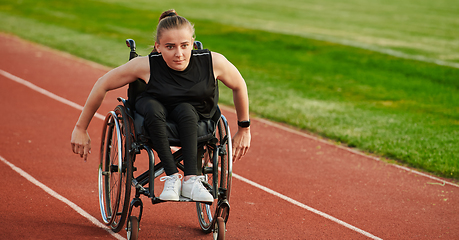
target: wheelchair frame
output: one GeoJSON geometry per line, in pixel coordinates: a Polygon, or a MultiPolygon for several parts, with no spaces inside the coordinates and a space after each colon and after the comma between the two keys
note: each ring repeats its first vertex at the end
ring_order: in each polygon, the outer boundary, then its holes
{"type": "MultiPolygon", "coordinates": [[[[126,221],[127,239],[137,239],[139,232],[143,209],[142,195],[150,198],[153,205],[164,202],[154,195],[154,179],[165,173],[161,162],[155,163],[154,151],[146,138],[135,129],[135,113],[130,106],[129,100],[142,88],[142,84],[137,81],[129,85],[128,100],[119,97],[118,100],[122,103],[108,113],[105,119],[102,134],[100,154],[100,161],[98,178],[99,186],[99,202],[102,218],[105,224],[115,232],[119,232],[126,221]],[[135,178],[134,173],[137,169],[134,165],[136,157],[143,150],[147,152],[149,160],[149,169],[135,178]],[[131,187],[135,189],[135,197],[131,200],[131,187]],[[138,216],[132,214],[134,208],[138,208],[138,216]]],[[[196,202],[196,206],[199,223],[202,230],[207,233],[213,232],[213,239],[224,239],[230,209],[229,200],[231,190],[232,168],[232,151],[230,130],[226,118],[221,114],[215,125],[215,129],[211,137],[202,141],[198,141],[198,175],[202,174],[207,177],[204,185],[214,197],[213,203],[196,202]]],[[[181,148],[173,153],[177,167],[183,171],[182,156],[181,148]]],[[[131,50],[130,55],[130,60],[138,56],[135,50],[135,41],[127,38],[126,43],[131,50]]],[[[198,41],[193,44],[196,49],[202,49],[202,44],[198,41]]],[[[179,202],[191,202],[192,200],[180,196],[179,202]]]]}

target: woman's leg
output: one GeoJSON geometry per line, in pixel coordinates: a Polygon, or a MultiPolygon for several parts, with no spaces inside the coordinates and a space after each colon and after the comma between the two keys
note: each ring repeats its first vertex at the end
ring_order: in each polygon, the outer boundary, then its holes
{"type": "Polygon", "coordinates": [[[196,176],[197,172],[197,137],[198,122],[200,118],[194,107],[190,104],[186,103],[182,103],[175,107],[173,111],[170,112],[170,118],[177,123],[179,132],[183,155],[185,171],[184,172],[185,177],[182,186],[182,196],[189,198],[195,201],[206,202],[213,202],[213,196],[204,186],[202,182],[206,180],[204,176],[196,176]]]}
{"type": "Polygon", "coordinates": [[[170,119],[177,124],[180,137],[184,161],[184,168],[185,166],[184,175],[186,176],[193,175],[197,174],[197,137],[198,122],[200,117],[195,109],[191,104],[187,103],[181,103],[174,108],[170,113],[170,119]]]}
{"type": "Polygon", "coordinates": [[[170,147],[167,134],[167,127],[166,123],[167,111],[165,107],[158,101],[150,97],[143,97],[138,99],[136,103],[136,109],[145,119],[144,124],[147,131],[152,142],[153,148],[157,153],[160,159],[163,164],[165,171],[168,176],[172,175],[178,172],[170,147]]]}

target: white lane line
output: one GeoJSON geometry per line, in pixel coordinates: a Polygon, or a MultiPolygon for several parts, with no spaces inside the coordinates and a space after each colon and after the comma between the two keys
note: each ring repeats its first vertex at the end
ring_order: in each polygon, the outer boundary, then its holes
{"type": "MultiPolygon", "coordinates": [[[[255,120],[260,122],[282,130],[310,139],[332,146],[345,150],[352,153],[372,159],[378,161],[382,161],[378,158],[353,149],[339,145],[334,144],[330,142],[316,137],[300,131],[290,128],[268,120],[259,118],[255,118],[255,120]]],[[[432,179],[432,180],[440,182],[444,185],[446,184],[452,186],[459,187],[459,184],[458,184],[441,179],[437,177],[432,176],[428,174],[424,173],[402,166],[396,164],[386,163],[389,165],[421,176],[432,179]]],[[[224,106],[219,106],[224,110],[235,113],[235,110],[232,108],[224,106]]]]}
{"type": "Polygon", "coordinates": [[[118,234],[114,232],[96,219],[77,205],[61,195],[56,192],[37,180],[29,174],[8,161],[0,155],[0,160],[22,176],[30,182],[39,187],[47,193],[53,197],[68,205],[78,213],[87,219],[95,225],[100,228],[104,229],[114,237],[119,240],[125,240],[125,238],[118,234]]]}
{"type": "MultiPolygon", "coordinates": [[[[238,179],[258,188],[271,194],[287,201],[295,205],[317,214],[332,221],[337,223],[350,229],[360,233],[373,239],[381,239],[351,225],[333,217],[308,206],[295,200],[288,197],[268,188],[247,179],[243,177],[233,173],[233,176],[238,179]]],[[[47,96],[49,96],[58,101],[80,110],[82,110],[82,106],[79,105],[56,95],[33,84],[21,78],[15,76],[4,71],[0,69],[0,73],[6,77],[19,83],[29,87],[47,96]]],[[[99,114],[100,116],[99,118],[103,120],[103,116],[99,114]]]]}
{"type": "Polygon", "coordinates": [[[366,236],[372,239],[378,240],[382,240],[382,239],[367,232],[338,219],[325,213],[308,206],[291,198],[277,192],[261,185],[234,173],[233,174],[232,176],[246,183],[262,190],[273,195],[282,199],[292,204],[307,210],[336,223],[357,232],[366,236]]]}
{"type": "MultiPolygon", "coordinates": [[[[307,134],[287,127],[281,125],[264,119],[258,119],[260,118],[256,119],[256,120],[266,124],[280,129],[285,131],[299,135],[303,137],[311,139],[332,146],[351,152],[355,154],[369,158],[378,161],[382,161],[378,158],[373,156],[367,155],[366,154],[350,148],[339,145],[334,144],[330,142],[324,140],[307,134]]],[[[428,178],[432,180],[440,182],[444,185],[445,184],[456,187],[459,187],[459,185],[452,182],[449,182],[439,178],[402,166],[394,164],[391,164],[387,163],[390,165],[397,168],[428,178]]]]}
{"type": "MultiPolygon", "coordinates": [[[[0,74],[4,76],[9,79],[21,84],[34,90],[59,102],[63,103],[79,110],[83,110],[83,106],[80,105],[61,97],[44,89],[37,86],[30,82],[11,74],[5,71],[0,69],[0,74]]],[[[96,112],[95,117],[104,120],[104,116],[96,112]]]]}

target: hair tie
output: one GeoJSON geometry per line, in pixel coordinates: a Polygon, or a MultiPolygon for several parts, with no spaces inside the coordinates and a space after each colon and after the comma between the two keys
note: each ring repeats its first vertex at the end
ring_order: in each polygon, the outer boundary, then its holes
{"type": "Polygon", "coordinates": [[[170,17],[178,15],[174,12],[172,12],[168,13],[165,17],[170,17]]]}

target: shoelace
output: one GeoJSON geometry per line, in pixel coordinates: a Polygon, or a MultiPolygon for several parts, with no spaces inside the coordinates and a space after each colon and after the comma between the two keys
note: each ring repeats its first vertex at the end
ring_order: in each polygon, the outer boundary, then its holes
{"type": "MultiPolygon", "coordinates": [[[[202,183],[202,181],[205,181],[204,176],[198,176],[200,177],[196,177],[195,182],[192,184],[197,185],[198,185],[198,191],[200,192],[204,191],[208,192],[207,188],[205,188],[205,187],[202,183]]],[[[195,189],[193,185],[192,192],[192,194],[195,189]]]]}
{"type": "Polygon", "coordinates": [[[172,175],[170,176],[164,176],[160,178],[160,181],[165,181],[164,189],[175,189],[175,181],[176,181],[182,177],[181,175],[172,175]]]}

